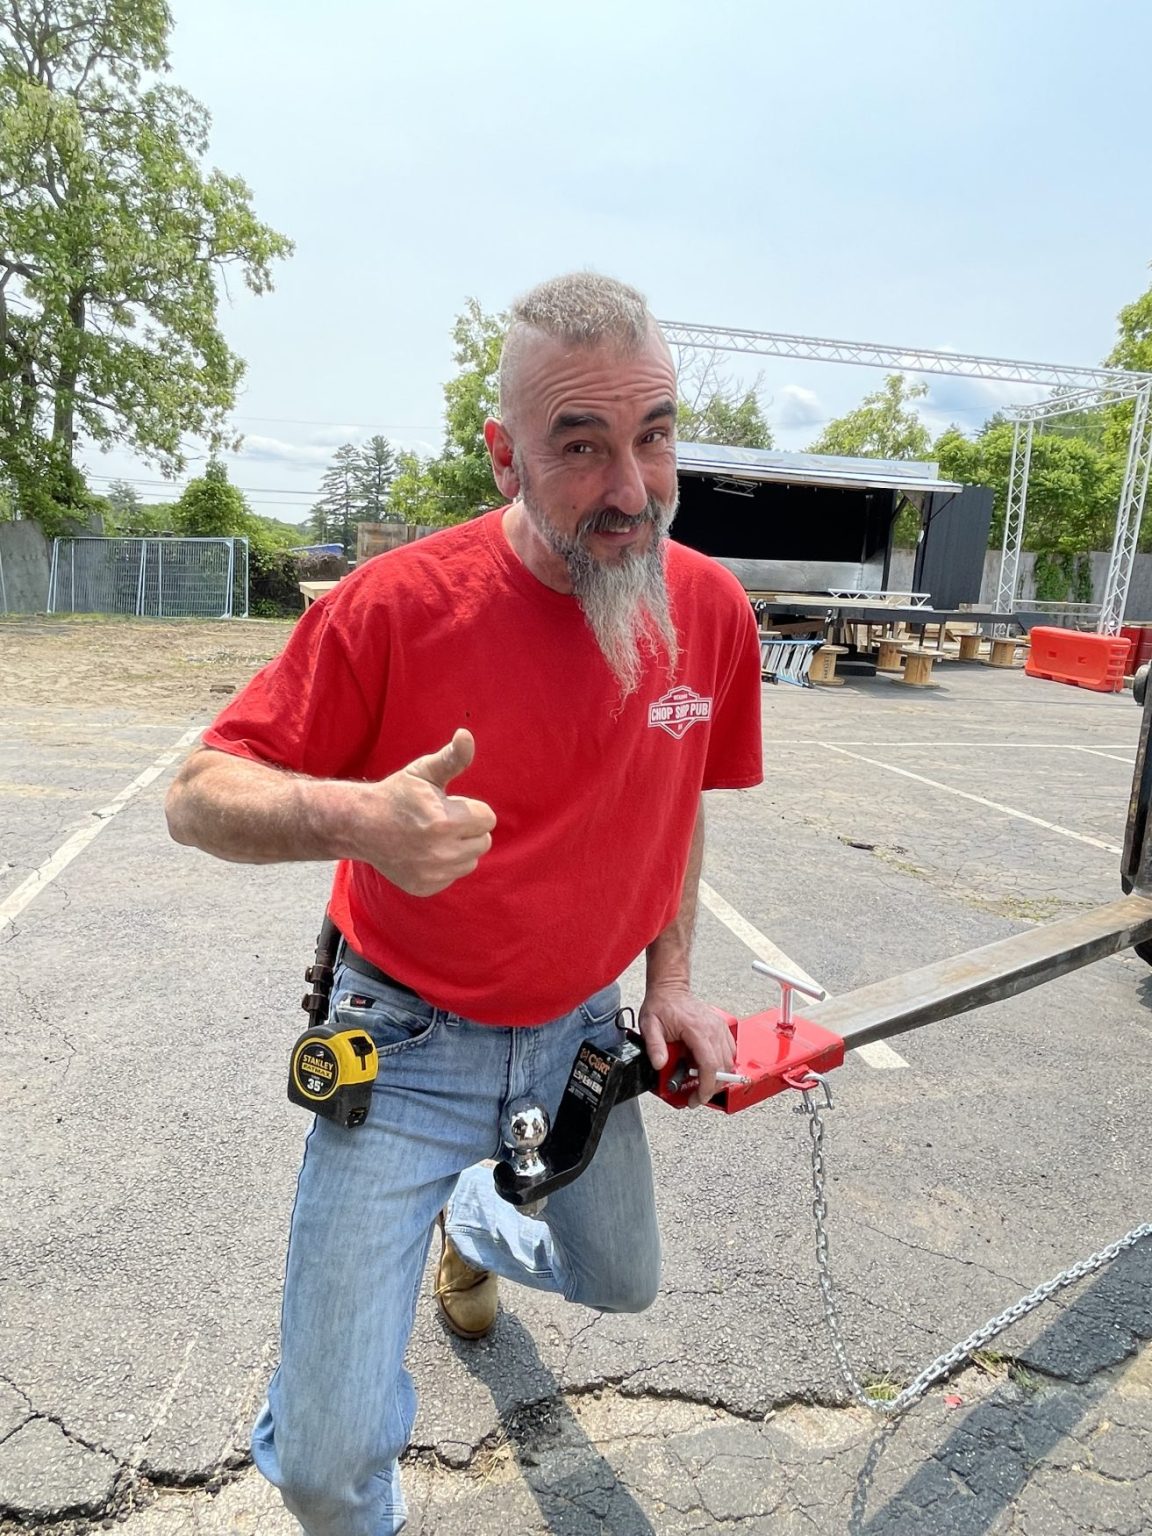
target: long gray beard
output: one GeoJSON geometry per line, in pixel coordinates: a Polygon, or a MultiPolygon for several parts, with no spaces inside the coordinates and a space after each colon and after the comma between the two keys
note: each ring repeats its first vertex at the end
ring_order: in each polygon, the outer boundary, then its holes
{"type": "Polygon", "coordinates": [[[646,654],[664,658],[671,675],[680,652],[671,612],[663,558],[667,536],[676,508],[650,499],[643,516],[654,525],[647,550],[640,554],[625,552],[614,563],[598,563],[584,543],[587,533],[632,527],[636,520],[608,510],[592,515],[580,524],[573,539],[565,538],[534,503],[521,473],[521,498],[533,525],[552,551],[564,559],[573,590],[600,649],[620,686],[622,701],[635,692],[640,683],[646,654]]]}

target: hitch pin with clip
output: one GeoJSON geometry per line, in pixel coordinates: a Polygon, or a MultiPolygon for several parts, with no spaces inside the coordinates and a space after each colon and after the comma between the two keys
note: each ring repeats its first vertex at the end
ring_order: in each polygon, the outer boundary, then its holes
{"type": "MultiPolygon", "coordinates": [[[[717,1071],[714,1075],[715,1082],[719,1085],[730,1085],[751,1086],[753,1079],[744,1074],[722,1071],[717,1071]]],[[[694,1079],[699,1077],[699,1069],[693,1067],[688,1070],[687,1076],[694,1079]]]]}
{"type": "MultiPolygon", "coordinates": [[[[693,1067],[680,1067],[668,1081],[668,1091],[675,1093],[680,1091],[685,1085],[687,1079],[698,1079],[700,1069],[693,1067]]],[[[753,1080],[744,1074],[722,1071],[717,1071],[714,1075],[714,1080],[718,1087],[734,1086],[751,1086],[753,1080]]]]}

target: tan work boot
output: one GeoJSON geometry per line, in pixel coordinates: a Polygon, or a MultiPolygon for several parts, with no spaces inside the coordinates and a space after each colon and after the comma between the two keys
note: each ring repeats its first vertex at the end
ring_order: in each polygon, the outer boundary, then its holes
{"type": "Polygon", "coordinates": [[[448,1236],[443,1210],[437,1218],[442,1238],[442,1250],[437,1270],[435,1294],[445,1325],[461,1339],[475,1340],[485,1336],[494,1324],[498,1306],[497,1277],[491,1271],[475,1269],[463,1259],[448,1236]]]}

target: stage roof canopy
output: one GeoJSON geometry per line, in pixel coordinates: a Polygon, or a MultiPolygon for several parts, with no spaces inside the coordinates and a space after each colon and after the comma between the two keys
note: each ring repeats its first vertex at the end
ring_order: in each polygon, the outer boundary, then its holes
{"type": "Polygon", "coordinates": [[[676,449],[679,473],[710,476],[718,480],[753,482],[765,481],[858,488],[880,488],[911,492],[960,492],[960,484],[940,479],[936,463],[859,457],[831,456],[725,446],[703,443],[679,442],[676,449]]]}

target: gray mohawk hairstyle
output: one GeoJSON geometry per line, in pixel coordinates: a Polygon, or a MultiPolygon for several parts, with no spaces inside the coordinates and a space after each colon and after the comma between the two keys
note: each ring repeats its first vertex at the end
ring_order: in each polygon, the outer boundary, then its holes
{"type": "Polygon", "coordinates": [[[554,278],[537,285],[513,303],[500,361],[500,409],[506,418],[511,404],[513,381],[528,333],[534,331],[576,346],[614,344],[627,354],[639,351],[657,327],[642,293],[618,280],[588,270],[554,278]]]}

